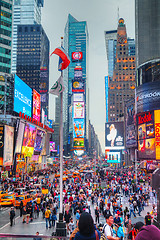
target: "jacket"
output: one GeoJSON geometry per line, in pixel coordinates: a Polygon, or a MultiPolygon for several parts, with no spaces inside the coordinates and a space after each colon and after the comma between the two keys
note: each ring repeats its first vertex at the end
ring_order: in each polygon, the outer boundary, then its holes
{"type": "MultiPolygon", "coordinates": [[[[78,231],[75,236],[74,240],[96,240],[96,237],[95,232],[90,236],[87,237],[83,235],[78,231]]],[[[99,231],[95,230],[98,232],[99,240],[101,236],[99,231]]]]}

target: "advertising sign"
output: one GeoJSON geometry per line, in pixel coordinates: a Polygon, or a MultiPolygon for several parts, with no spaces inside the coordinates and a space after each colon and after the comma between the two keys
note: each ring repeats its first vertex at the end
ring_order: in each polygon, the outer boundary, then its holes
{"type": "Polygon", "coordinates": [[[55,148],[55,142],[51,141],[50,142],[50,152],[56,152],[57,150],[55,148]]]}
{"type": "Polygon", "coordinates": [[[137,130],[138,136],[138,157],[142,159],[155,159],[156,157],[155,141],[155,137],[154,118],[154,111],[150,111],[148,112],[142,113],[137,115],[137,119],[138,131],[137,130]]]}
{"type": "Polygon", "coordinates": [[[72,60],[73,62],[77,61],[81,61],[83,57],[83,53],[81,52],[72,52],[72,60]]]}
{"type": "Polygon", "coordinates": [[[37,129],[36,139],[35,140],[34,151],[34,155],[40,155],[40,154],[42,150],[43,145],[42,140],[45,133],[45,132],[39,129],[37,129]]]}
{"type": "Polygon", "coordinates": [[[74,148],[84,148],[84,138],[74,138],[74,148]]]}
{"type": "Polygon", "coordinates": [[[16,75],[15,75],[14,92],[14,111],[18,113],[21,112],[31,117],[31,113],[32,97],[32,89],[26,84],[16,75]]]}
{"type": "Polygon", "coordinates": [[[73,132],[73,114],[72,109],[73,109],[72,105],[70,106],[69,107],[69,133],[73,132]]]}
{"type": "Polygon", "coordinates": [[[34,89],[33,90],[33,119],[34,119],[40,122],[41,107],[41,97],[39,93],[34,89]]]}
{"type": "Polygon", "coordinates": [[[48,118],[47,123],[48,127],[51,128],[52,128],[53,120],[49,119],[48,118]]]}
{"type": "Polygon", "coordinates": [[[30,124],[26,123],[25,130],[24,129],[24,134],[22,146],[22,154],[26,155],[24,156],[32,157],[34,151],[34,147],[36,135],[36,130],[38,129],[34,126],[30,124]]]}
{"type": "Polygon", "coordinates": [[[110,122],[105,124],[105,143],[107,148],[110,149],[114,150],[115,149],[124,149],[124,122],[110,122]]]}
{"type": "Polygon", "coordinates": [[[106,160],[107,158],[107,163],[120,163],[121,159],[121,157],[119,156],[121,156],[120,152],[115,152],[107,151],[106,156],[107,156],[106,160]]]}
{"type": "Polygon", "coordinates": [[[84,97],[83,93],[77,93],[73,94],[73,101],[76,102],[83,102],[84,101],[84,97]]]}
{"type": "Polygon", "coordinates": [[[73,126],[73,138],[84,138],[84,119],[74,119],[73,126]]]}
{"type": "Polygon", "coordinates": [[[46,107],[48,103],[48,99],[49,83],[49,72],[47,68],[48,67],[42,67],[40,70],[40,89],[41,99],[41,103],[42,107],[46,107]]]}
{"type": "Polygon", "coordinates": [[[128,148],[132,147],[136,147],[137,146],[136,135],[136,122],[135,105],[135,100],[133,99],[126,102],[125,107],[125,116],[126,132],[126,147],[128,148]]]}
{"type": "Polygon", "coordinates": [[[74,118],[84,118],[84,102],[74,102],[74,118]]]}
{"type": "Polygon", "coordinates": [[[3,164],[3,157],[4,143],[4,126],[0,126],[0,166],[4,165],[3,164]]]}
{"type": "Polygon", "coordinates": [[[151,110],[155,110],[160,109],[160,86],[159,81],[157,81],[153,82],[145,83],[136,88],[136,107],[137,113],[148,111],[151,109],[151,110]]]}
{"type": "Polygon", "coordinates": [[[77,80],[75,79],[79,80],[77,79],[82,79],[83,74],[82,73],[82,68],[80,67],[76,67],[74,71],[74,79],[77,80]]]}
{"type": "Polygon", "coordinates": [[[3,163],[4,166],[11,166],[13,162],[13,152],[14,136],[14,127],[13,127],[6,125],[5,126],[4,141],[4,148],[3,163]]]}
{"type": "Polygon", "coordinates": [[[74,150],[74,153],[75,155],[80,157],[81,156],[84,154],[84,150],[74,150]]]}
{"type": "Polygon", "coordinates": [[[160,160],[160,110],[155,110],[154,112],[155,116],[154,114],[155,120],[155,139],[156,153],[156,159],[159,160],[160,160]]]}
{"type": "Polygon", "coordinates": [[[21,121],[20,121],[18,129],[17,139],[16,142],[15,153],[21,153],[22,145],[23,137],[24,133],[25,123],[21,121]]]}
{"type": "Polygon", "coordinates": [[[80,80],[75,79],[73,80],[72,81],[72,92],[84,92],[84,83],[83,79],[78,79],[80,80]]]}

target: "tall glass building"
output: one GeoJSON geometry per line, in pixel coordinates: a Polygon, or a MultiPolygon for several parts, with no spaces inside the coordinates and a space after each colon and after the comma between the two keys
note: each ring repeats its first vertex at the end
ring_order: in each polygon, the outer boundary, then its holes
{"type": "Polygon", "coordinates": [[[1,0],[0,3],[0,73],[10,73],[11,71],[11,51],[12,33],[12,0],[1,0]]]}
{"type": "Polygon", "coordinates": [[[41,24],[41,7],[43,7],[44,1],[45,0],[14,0],[13,15],[13,34],[12,53],[12,67],[11,69],[12,73],[16,73],[16,68],[17,50],[17,25],[24,24],[41,24]]]}
{"type": "Polygon", "coordinates": [[[69,120],[69,109],[71,105],[72,87],[72,81],[74,78],[74,70],[78,62],[72,61],[72,53],[75,52],[82,52],[83,56],[82,60],[80,64],[82,68],[83,75],[83,79],[85,83],[85,142],[88,137],[87,135],[88,131],[89,114],[88,97],[88,64],[88,46],[89,38],[88,33],[87,22],[85,21],[79,21],[69,14],[64,33],[64,47],[68,54],[71,60],[71,62],[68,68],[64,72],[64,82],[65,86],[64,99],[64,119],[63,117],[64,125],[64,144],[65,146],[69,145],[70,139],[71,137],[69,132],[70,124],[72,124],[69,120]]]}

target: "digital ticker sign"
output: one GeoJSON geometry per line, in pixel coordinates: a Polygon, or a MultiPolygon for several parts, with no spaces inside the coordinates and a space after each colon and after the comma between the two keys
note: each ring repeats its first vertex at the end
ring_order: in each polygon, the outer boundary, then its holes
{"type": "Polygon", "coordinates": [[[38,120],[36,121],[40,121],[41,107],[41,97],[39,93],[34,89],[33,90],[33,119],[38,120]]]}

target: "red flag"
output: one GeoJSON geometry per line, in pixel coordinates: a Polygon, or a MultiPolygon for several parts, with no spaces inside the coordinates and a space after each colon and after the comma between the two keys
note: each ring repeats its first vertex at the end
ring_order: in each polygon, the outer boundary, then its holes
{"type": "Polygon", "coordinates": [[[69,56],[68,55],[62,47],[58,47],[60,48],[56,48],[52,53],[50,56],[52,56],[52,54],[54,54],[58,55],[61,59],[63,61],[60,61],[59,66],[59,70],[63,70],[65,69],[69,66],[70,62],[69,56]]]}

